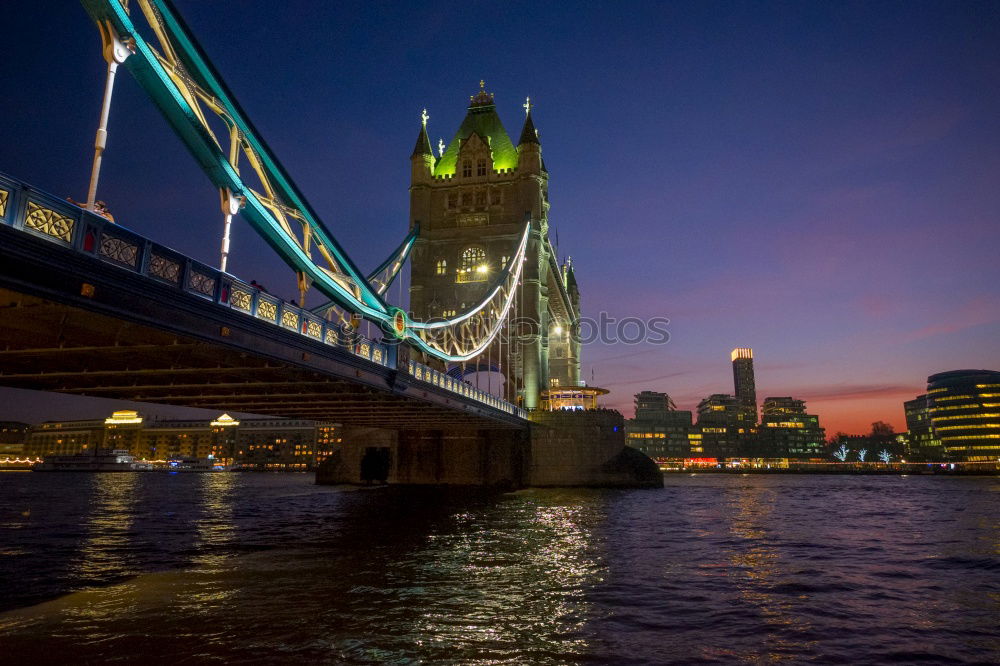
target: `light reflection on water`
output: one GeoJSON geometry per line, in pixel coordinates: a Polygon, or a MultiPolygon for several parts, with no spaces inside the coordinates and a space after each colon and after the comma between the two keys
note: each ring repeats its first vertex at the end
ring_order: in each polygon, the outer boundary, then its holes
{"type": "Polygon", "coordinates": [[[1000,660],[1000,530],[997,517],[998,481],[993,479],[668,476],[666,489],[655,491],[531,490],[496,496],[378,489],[350,490],[312,486],[306,475],[241,474],[25,475],[0,478],[0,544],[0,587],[7,612],[0,614],[1,660],[39,661],[52,654],[72,655],[80,660],[364,663],[626,663],[915,662],[989,663],[1000,660]]]}

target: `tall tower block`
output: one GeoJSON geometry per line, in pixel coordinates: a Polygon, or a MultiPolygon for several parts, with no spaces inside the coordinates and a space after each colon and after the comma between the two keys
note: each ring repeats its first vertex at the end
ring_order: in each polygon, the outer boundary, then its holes
{"type": "Polygon", "coordinates": [[[411,158],[410,226],[421,225],[411,256],[410,312],[415,320],[450,318],[467,311],[482,299],[515,250],[526,223],[531,225],[521,286],[518,290],[517,316],[531,323],[532,333],[511,346],[491,351],[493,361],[499,360],[517,379],[506,391],[506,397],[532,410],[539,407],[540,391],[553,385],[572,386],[579,385],[579,348],[570,332],[579,312],[579,291],[570,261],[560,268],[548,235],[548,172],[542,159],[540,142],[532,120],[530,102],[525,102],[525,119],[517,146],[513,144],[497,113],[494,98],[481,81],[478,93],[470,97],[465,118],[447,146],[440,140],[436,156],[428,132],[426,112],[411,158]]]}
{"type": "Polygon", "coordinates": [[[738,419],[740,429],[745,433],[756,427],[757,421],[757,407],[752,348],[734,348],[731,353],[734,379],[734,389],[738,404],[738,419]]]}

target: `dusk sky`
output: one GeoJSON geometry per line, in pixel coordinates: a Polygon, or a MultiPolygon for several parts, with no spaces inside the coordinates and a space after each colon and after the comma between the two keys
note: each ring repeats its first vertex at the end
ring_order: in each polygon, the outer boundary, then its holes
{"type": "MultiPolygon", "coordinates": [[[[481,78],[494,95],[501,118],[516,141],[529,94],[550,179],[551,216],[561,256],[573,255],[586,316],[669,317],[671,340],[667,345],[584,347],[583,377],[613,391],[606,403],[632,415],[632,394],[645,389],[669,392],[681,409],[693,409],[706,394],[733,392],[729,351],[737,345],[754,348],[758,397],[790,395],[805,400],[827,431],[866,432],[871,421],[884,420],[904,431],[902,402],[923,392],[928,374],[958,368],[1000,369],[1000,2],[488,3],[256,2],[176,0],[177,7],[242,105],[324,221],[362,270],[376,266],[408,231],[409,156],[426,106],[431,143],[451,139],[481,78]]],[[[105,69],[97,30],[79,3],[15,0],[4,5],[0,170],[57,195],[85,199],[105,69]]],[[[121,224],[215,266],[222,223],[217,192],[125,68],[119,71],[99,192],[121,224]]],[[[294,298],[294,276],[241,219],[235,225],[229,272],[294,298]]],[[[105,416],[106,403],[57,401],[48,409],[35,394],[1,390],[0,420],[105,416]]]]}

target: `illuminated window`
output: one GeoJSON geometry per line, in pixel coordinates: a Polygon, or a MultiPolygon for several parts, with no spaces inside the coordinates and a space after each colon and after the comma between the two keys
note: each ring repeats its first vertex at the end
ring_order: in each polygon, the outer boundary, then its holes
{"type": "Polygon", "coordinates": [[[483,249],[476,247],[470,247],[463,251],[457,277],[457,282],[475,282],[486,281],[488,274],[488,266],[486,260],[486,254],[483,249]]]}
{"type": "Polygon", "coordinates": [[[485,159],[480,159],[477,163],[477,176],[483,176],[487,175],[487,164],[485,159]]]}
{"type": "Polygon", "coordinates": [[[462,177],[471,177],[472,173],[472,165],[471,160],[464,160],[462,166],[462,177]]]}
{"type": "Polygon", "coordinates": [[[443,311],[442,312],[442,317],[448,318],[453,317],[457,314],[455,310],[445,310],[443,311]]]}
{"type": "Polygon", "coordinates": [[[506,266],[510,258],[508,255],[505,255],[501,257],[501,261],[500,262],[501,266],[506,266]]]}
{"type": "Polygon", "coordinates": [[[442,275],[446,274],[447,270],[447,261],[444,259],[439,259],[436,264],[436,275],[442,275]]]}

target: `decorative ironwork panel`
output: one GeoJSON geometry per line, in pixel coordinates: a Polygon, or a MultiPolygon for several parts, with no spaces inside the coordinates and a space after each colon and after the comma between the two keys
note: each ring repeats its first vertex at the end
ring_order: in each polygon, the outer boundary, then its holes
{"type": "Polygon", "coordinates": [[[422,367],[418,365],[415,369],[413,373],[415,378],[419,380],[423,380],[423,371],[422,367]]]}
{"type": "Polygon", "coordinates": [[[75,222],[72,218],[29,201],[27,215],[25,221],[26,227],[65,242],[70,243],[72,236],[72,232],[75,222]]]}
{"type": "Polygon", "coordinates": [[[312,321],[307,321],[306,332],[309,336],[317,339],[321,338],[322,332],[322,328],[320,324],[316,322],[312,321]]]}
{"type": "Polygon", "coordinates": [[[189,276],[188,285],[190,289],[210,297],[214,295],[216,280],[212,277],[196,271],[192,270],[189,276]]]}
{"type": "Polygon", "coordinates": [[[149,264],[149,273],[153,276],[177,284],[179,281],[181,268],[180,264],[165,257],[152,253],[149,264]]]}
{"type": "Polygon", "coordinates": [[[260,300],[258,304],[257,313],[259,317],[275,322],[277,318],[277,305],[271,302],[264,300],[260,300]]]}
{"type": "Polygon", "coordinates": [[[134,268],[136,264],[138,256],[138,245],[130,243],[123,239],[106,234],[102,234],[99,250],[100,255],[117,262],[125,264],[134,268]]]}
{"type": "Polygon", "coordinates": [[[250,312],[252,303],[252,297],[250,293],[236,288],[234,286],[230,298],[230,302],[233,306],[246,312],[250,312]]]}
{"type": "Polygon", "coordinates": [[[325,341],[327,344],[336,345],[338,341],[337,338],[336,331],[333,329],[328,329],[326,332],[325,341]]]}
{"type": "Polygon", "coordinates": [[[7,204],[9,196],[9,192],[6,190],[0,189],[0,217],[5,216],[6,212],[7,204]]]}
{"type": "Polygon", "coordinates": [[[382,363],[383,361],[383,353],[382,349],[378,347],[374,347],[372,357],[373,362],[382,363]]]}
{"type": "Polygon", "coordinates": [[[368,358],[370,357],[370,345],[367,343],[361,343],[358,347],[358,355],[368,358]]]}
{"type": "Polygon", "coordinates": [[[293,312],[289,311],[283,311],[281,319],[282,325],[289,328],[296,329],[298,328],[298,315],[293,312]]]}

